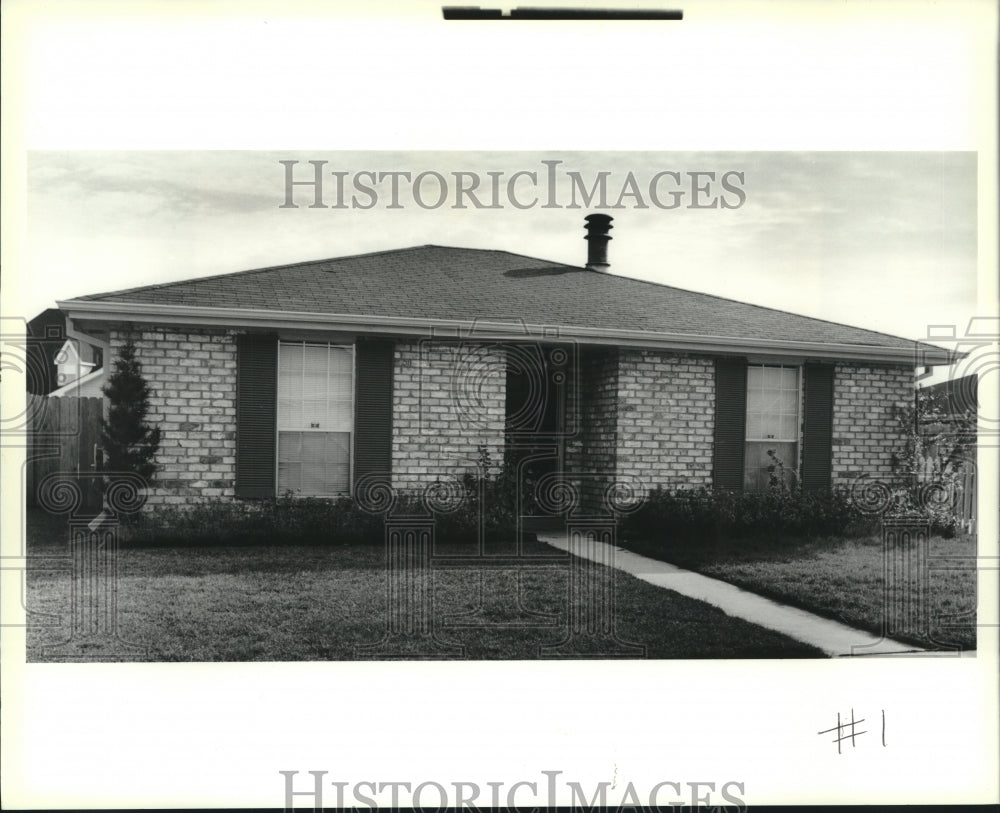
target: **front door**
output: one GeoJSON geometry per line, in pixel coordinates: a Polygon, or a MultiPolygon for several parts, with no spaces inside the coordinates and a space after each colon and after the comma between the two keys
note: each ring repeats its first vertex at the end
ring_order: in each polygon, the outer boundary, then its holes
{"type": "Polygon", "coordinates": [[[521,503],[521,513],[525,516],[554,516],[559,513],[551,500],[546,498],[546,484],[565,471],[565,446],[567,405],[573,383],[574,357],[570,347],[525,343],[509,346],[507,356],[506,437],[507,441],[507,463],[517,470],[521,503]]]}

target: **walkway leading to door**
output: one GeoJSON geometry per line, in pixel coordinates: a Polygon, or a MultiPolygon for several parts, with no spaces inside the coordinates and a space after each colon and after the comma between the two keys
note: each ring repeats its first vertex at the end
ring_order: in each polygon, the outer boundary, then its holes
{"type": "Polygon", "coordinates": [[[785,605],[733,585],[619,548],[614,547],[612,560],[606,543],[592,541],[571,552],[565,533],[539,532],[538,539],[560,550],[603,563],[613,561],[615,567],[649,583],[710,604],[731,615],[782,633],[802,642],[813,645],[833,657],[845,656],[918,654],[928,656],[957,656],[951,652],[932,652],[913,645],[878,636],[791,606],[785,605]]]}

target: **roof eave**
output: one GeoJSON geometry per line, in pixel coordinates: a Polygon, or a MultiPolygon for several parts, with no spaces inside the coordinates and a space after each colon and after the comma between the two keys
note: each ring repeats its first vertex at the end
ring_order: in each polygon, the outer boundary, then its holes
{"type": "Polygon", "coordinates": [[[715,354],[751,353],[764,356],[795,356],[930,366],[951,364],[967,354],[915,341],[909,347],[904,347],[775,339],[761,339],[598,328],[579,326],[530,325],[522,322],[497,322],[486,320],[460,320],[303,312],[83,300],[65,300],[56,303],[72,319],[78,321],[151,323],[247,329],[341,331],[443,338],[562,341],[715,354]]]}

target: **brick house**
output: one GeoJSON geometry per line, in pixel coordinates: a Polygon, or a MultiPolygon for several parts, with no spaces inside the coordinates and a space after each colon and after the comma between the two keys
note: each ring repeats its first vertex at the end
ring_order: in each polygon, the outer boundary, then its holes
{"type": "Polygon", "coordinates": [[[160,466],[148,504],[180,503],[203,497],[261,498],[290,491],[319,496],[347,494],[378,477],[401,489],[416,489],[473,468],[483,449],[497,463],[510,451],[538,476],[564,477],[579,490],[585,508],[598,508],[611,486],[766,488],[774,455],[787,477],[812,490],[848,484],[861,477],[891,478],[891,457],[901,438],[892,413],[894,403],[913,402],[915,366],[951,363],[946,351],[889,335],[607,273],[610,216],[587,217],[588,263],[577,267],[507,252],[428,245],[261,269],[87,296],[58,303],[78,332],[92,338],[112,360],[127,334],[132,336],[154,395],[151,416],[162,427],[160,466]]]}

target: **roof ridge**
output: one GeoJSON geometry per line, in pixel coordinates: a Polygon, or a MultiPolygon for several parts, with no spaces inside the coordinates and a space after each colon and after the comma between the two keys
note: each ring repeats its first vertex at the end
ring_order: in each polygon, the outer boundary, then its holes
{"type": "MultiPolygon", "coordinates": [[[[581,266],[577,266],[549,259],[532,256],[517,252],[512,252],[505,249],[463,249],[465,250],[486,251],[494,253],[500,253],[515,257],[520,257],[546,263],[550,265],[581,270],[592,270],[581,266]]],[[[460,248],[458,247],[437,246],[444,248],[460,248]]],[[[593,272],[597,274],[602,272],[593,272]]]]}

